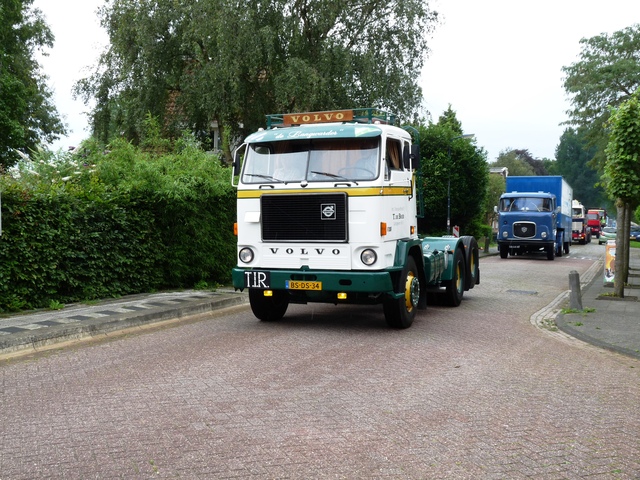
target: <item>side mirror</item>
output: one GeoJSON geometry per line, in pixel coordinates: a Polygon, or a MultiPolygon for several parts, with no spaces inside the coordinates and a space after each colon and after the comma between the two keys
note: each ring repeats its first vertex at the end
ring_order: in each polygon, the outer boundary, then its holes
{"type": "Polygon", "coordinates": [[[243,156],[246,150],[246,143],[236,148],[233,154],[232,169],[232,174],[231,183],[235,188],[238,184],[238,179],[235,178],[240,175],[241,169],[243,156]]]}
{"type": "Polygon", "coordinates": [[[414,143],[411,147],[410,153],[407,149],[404,150],[404,154],[403,163],[405,169],[410,169],[412,165],[414,170],[418,170],[420,167],[420,160],[419,145],[414,143]]]}
{"type": "Polygon", "coordinates": [[[232,165],[233,169],[233,175],[236,176],[240,174],[241,166],[241,156],[238,150],[236,150],[235,154],[234,152],[234,157],[232,165]]]}
{"type": "Polygon", "coordinates": [[[496,213],[497,215],[498,211],[498,206],[496,206],[498,205],[494,206],[494,213],[496,213]]]}

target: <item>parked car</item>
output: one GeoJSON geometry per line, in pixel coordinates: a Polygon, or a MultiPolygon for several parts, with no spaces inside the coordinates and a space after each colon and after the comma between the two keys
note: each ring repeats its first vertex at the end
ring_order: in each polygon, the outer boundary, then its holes
{"type": "Polygon", "coordinates": [[[638,226],[631,226],[630,231],[630,239],[633,240],[640,241],[640,227],[638,226]]]}
{"type": "Polygon", "coordinates": [[[599,237],[598,240],[599,245],[604,244],[609,240],[614,240],[615,242],[617,230],[615,227],[604,227],[601,232],[599,237]]]}

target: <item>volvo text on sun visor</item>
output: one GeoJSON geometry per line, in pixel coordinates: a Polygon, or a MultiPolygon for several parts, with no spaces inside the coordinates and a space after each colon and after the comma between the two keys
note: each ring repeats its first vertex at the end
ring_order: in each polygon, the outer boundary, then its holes
{"type": "Polygon", "coordinates": [[[301,139],[336,138],[357,138],[376,137],[381,135],[381,129],[375,126],[367,125],[338,125],[334,128],[327,129],[326,125],[319,126],[313,125],[294,127],[279,129],[263,130],[250,135],[246,138],[245,143],[279,141],[301,139]]]}

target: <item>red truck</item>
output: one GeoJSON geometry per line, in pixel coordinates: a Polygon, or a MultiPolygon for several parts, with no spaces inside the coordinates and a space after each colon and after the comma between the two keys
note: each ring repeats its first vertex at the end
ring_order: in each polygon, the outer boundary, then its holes
{"type": "Polygon", "coordinates": [[[589,209],[587,213],[587,221],[591,231],[592,236],[599,238],[601,230],[606,224],[606,219],[607,217],[606,210],[602,209],[589,209]]]}

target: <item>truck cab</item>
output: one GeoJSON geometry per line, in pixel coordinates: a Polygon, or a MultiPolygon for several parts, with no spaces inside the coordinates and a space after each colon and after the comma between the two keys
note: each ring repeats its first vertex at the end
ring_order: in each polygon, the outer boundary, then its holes
{"type": "Polygon", "coordinates": [[[549,260],[569,253],[572,240],[572,212],[573,190],[561,176],[507,176],[505,184],[506,192],[500,197],[500,205],[495,207],[498,214],[499,229],[497,242],[501,258],[506,258],[510,255],[519,255],[527,253],[544,252],[549,260]]]}
{"type": "MultiPolygon", "coordinates": [[[[237,265],[232,272],[233,286],[241,290],[247,288],[253,313],[261,320],[277,320],[284,315],[290,303],[328,303],[383,304],[386,319],[390,326],[404,329],[411,324],[418,308],[425,308],[429,288],[436,290],[442,287],[459,301],[472,280],[465,280],[467,253],[461,240],[436,238],[429,242],[417,236],[417,193],[415,175],[419,160],[418,150],[408,131],[395,125],[395,115],[375,109],[339,110],[267,116],[267,127],[249,135],[234,155],[233,184],[237,189],[237,265]],[[453,267],[462,255],[463,263],[453,267]]],[[[479,280],[477,264],[477,245],[466,240],[476,254],[473,273],[479,280]]]]}
{"type": "Polygon", "coordinates": [[[578,200],[574,199],[572,203],[572,242],[576,242],[583,245],[591,242],[591,229],[588,224],[585,207],[578,200]]]}
{"type": "Polygon", "coordinates": [[[590,229],[592,235],[599,238],[603,227],[607,225],[606,218],[606,211],[603,209],[589,209],[587,212],[587,223],[590,229]]]}
{"type": "Polygon", "coordinates": [[[513,255],[539,251],[545,251],[549,257],[555,256],[556,242],[555,216],[556,212],[556,196],[551,194],[529,192],[521,193],[505,193],[501,197],[498,209],[500,220],[498,245],[501,257],[506,258],[508,254],[513,255]]]}

